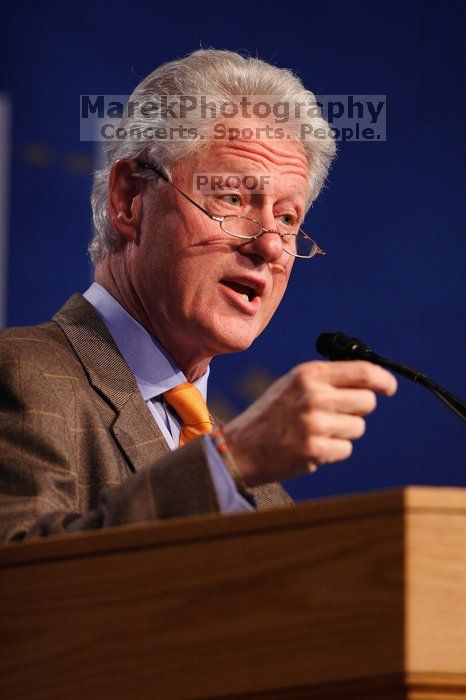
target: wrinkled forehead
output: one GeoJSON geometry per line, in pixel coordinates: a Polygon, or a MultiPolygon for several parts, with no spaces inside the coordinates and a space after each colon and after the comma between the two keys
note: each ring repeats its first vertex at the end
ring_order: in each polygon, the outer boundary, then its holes
{"type": "Polygon", "coordinates": [[[208,186],[226,187],[238,184],[245,188],[280,197],[296,195],[306,201],[309,189],[309,179],[308,162],[304,149],[300,143],[276,133],[261,122],[255,125],[230,123],[214,132],[212,137],[201,151],[180,161],[174,169],[182,179],[185,185],[191,187],[204,183],[208,186]]]}

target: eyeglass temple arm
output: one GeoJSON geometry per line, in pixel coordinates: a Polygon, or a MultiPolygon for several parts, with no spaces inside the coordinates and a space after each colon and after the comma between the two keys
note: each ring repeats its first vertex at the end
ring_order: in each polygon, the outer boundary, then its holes
{"type": "Polygon", "coordinates": [[[179,193],[210,218],[216,221],[223,221],[223,217],[217,217],[212,215],[200,205],[192,199],[172,182],[168,179],[166,175],[157,168],[147,163],[140,161],[136,161],[139,165],[147,169],[151,170],[157,174],[166,182],[174,187],[179,193]]]}

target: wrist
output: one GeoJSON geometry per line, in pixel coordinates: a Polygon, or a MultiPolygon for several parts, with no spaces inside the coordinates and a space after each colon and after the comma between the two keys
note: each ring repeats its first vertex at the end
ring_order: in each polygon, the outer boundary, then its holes
{"type": "Polygon", "coordinates": [[[230,447],[223,425],[219,422],[215,422],[210,436],[215,447],[220,455],[232,478],[239,493],[255,506],[254,496],[252,490],[243,477],[237,465],[235,458],[232,453],[230,447]]]}

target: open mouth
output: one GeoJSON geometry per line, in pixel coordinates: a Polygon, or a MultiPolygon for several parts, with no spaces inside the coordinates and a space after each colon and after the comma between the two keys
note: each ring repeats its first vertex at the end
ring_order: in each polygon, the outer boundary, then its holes
{"type": "Polygon", "coordinates": [[[246,301],[251,302],[257,295],[255,289],[250,286],[232,281],[222,280],[219,282],[223,285],[228,287],[234,291],[242,297],[246,301]]]}

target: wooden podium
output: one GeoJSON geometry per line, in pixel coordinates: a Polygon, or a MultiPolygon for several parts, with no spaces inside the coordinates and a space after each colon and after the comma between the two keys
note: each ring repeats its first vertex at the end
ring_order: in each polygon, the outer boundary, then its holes
{"type": "Polygon", "coordinates": [[[466,698],[466,489],[410,487],[403,489],[310,502],[296,507],[253,514],[202,517],[125,527],[22,544],[0,547],[1,626],[0,695],[4,700],[89,699],[278,698],[416,700],[466,698]]]}

